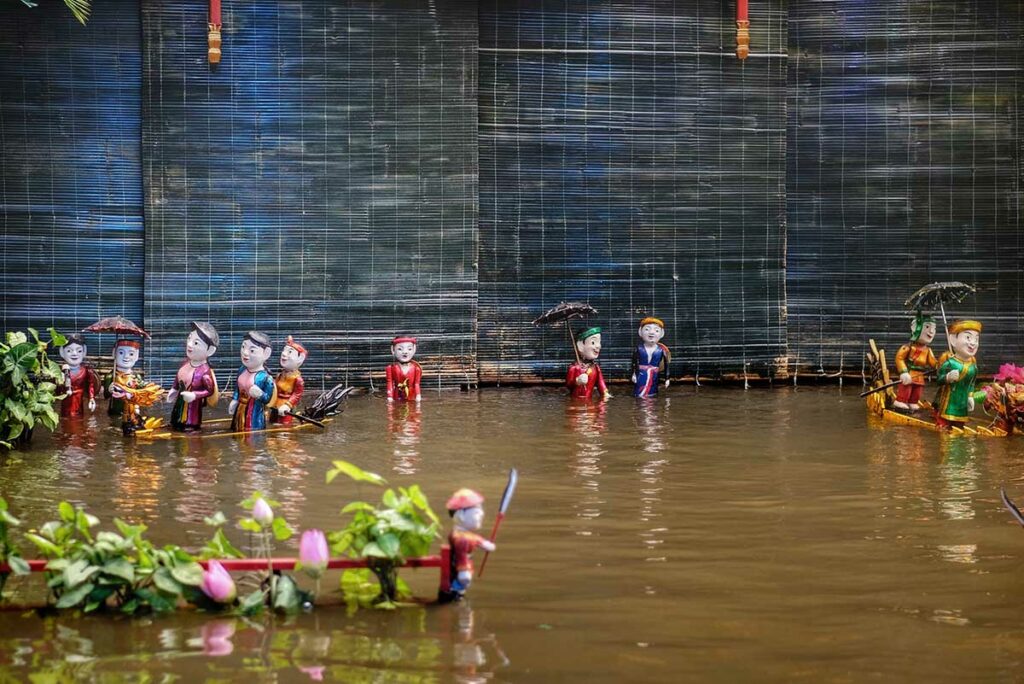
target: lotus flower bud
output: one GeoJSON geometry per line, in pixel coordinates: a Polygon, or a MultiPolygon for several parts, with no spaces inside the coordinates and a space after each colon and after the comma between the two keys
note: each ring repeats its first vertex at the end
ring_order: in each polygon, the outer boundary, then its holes
{"type": "Polygon", "coordinates": [[[274,514],[270,505],[262,498],[258,498],[255,502],[252,511],[252,518],[263,527],[269,527],[272,523],[274,519],[274,514]]]}
{"type": "Polygon", "coordinates": [[[302,533],[299,546],[299,558],[302,570],[314,578],[320,578],[327,566],[329,558],[329,548],[323,531],[316,529],[308,529],[302,533]]]}
{"type": "Polygon", "coordinates": [[[234,603],[237,595],[236,585],[228,572],[217,560],[209,560],[207,569],[204,571],[201,589],[213,601],[224,604],[234,603]]]}

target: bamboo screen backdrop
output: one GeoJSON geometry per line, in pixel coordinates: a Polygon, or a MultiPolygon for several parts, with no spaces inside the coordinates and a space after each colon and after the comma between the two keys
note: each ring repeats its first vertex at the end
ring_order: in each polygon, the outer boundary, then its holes
{"type": "Polygon", "coordinates": [[[123,313],[155,332],[144,365],[164,383],[176,368],[189,319],[211,319],[224,339],[217,366],[230,375],[244,331],[263,328],[278,344],[293,333],[312,349],[306,372],[314,389],[336,382],[367,384],[388,359],[388,339],[397,332],[419,334],[428,386],[558,378],[571,354],[560,329],[534,329],[528,321],[563,298],[593,303],[607,332],[603,362],[612,375],[624,376],[639,316],[665,317],[676,369],[704,374],[779,366],[806,372],[857,371],[869,335],[892,347],[906,336],[901,302],[917,285],[953,277],[979,284],[979,294],[954,310],[983,319],[982,371],[1022,357],[1021,146],[1021,3],[753,1],[751,57],[742,64],[734,58],[733,2],[378,0],[225,3],[224,62],[213,72],[205,62],[205,2],[97,1],[88,27],[78,26],[60,3],[0,6],[0,290],[3,328],[80,329],[100,316],[123,313]]]}

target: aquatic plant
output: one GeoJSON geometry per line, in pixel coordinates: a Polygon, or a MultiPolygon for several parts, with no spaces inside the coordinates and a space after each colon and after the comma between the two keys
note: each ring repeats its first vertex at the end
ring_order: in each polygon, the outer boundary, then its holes
{"type": "Polygon", "coordinates": [[[64,397],[65,380],[60,366],[47,357],[48,345],[60,346],[66,343],[66,338],[50,327],[50,342],[41,341],[36,330],[29,328],[28,332],[32,340],[24,332],[6,332],[5,343],[0,343],[0,446],[10,449],[17,446],[26,446],[30,441],[34,428],[40,424],[50,430],[55,429],[60,418],[54,408],[54,402],[64,397]]]}
{"type": "MultiPolygon", "coordinates": [[[[380,506],[374,506],[364,501],[355,501],[342,508],[342,514],[352,514],[352,519],[345,528],[327,534],[334,553],[367,560],[369,569],[346,570],[342,576],[342,590],[349,603],[394,608],[397,601],[410,595],[408,588],[398,577],[398,568],[407,558],[425,555],[438,534],[440,523],[419,487],[415,485],[408,488],[386,489],[382,495],[380,506]],[[376,577],[377,587],[370,581],[370,572],[376,577]]],[[[379,475],[364,470],[346,461],[333,461],[326,478],[329,484],[341,473],[358,482],[366,482],[382,486],[387,481],[379,475]]]]}
{"type": "Polygon", "coordinates": [[[189,553],[171,544],[158,549],[144,537],[145,525],[131,525],[119,519],[113,520],[118,531],[100,531],[93,535],[92,529],[100,523],[97,518],[65,501],[58,505],[59,519],[51,521],[25,535],[48,561],[46,568],[47,585],[58,609],[80,608],[86,613],[112,607],[132,615],[139,612],[162,612],[174,610],[182,599],[195,602],[203,579],[203,569],[189,553]]]}
{"type": "Polygon", "coordinates": [[[212,600],[220,604],[233,604],[237,597],[237,589],[230,574],[217,560],[210,560],[203,574],[203,580],[200,587],[204,594],[212,600]]]}
{"type": "MultiPolygon", "coordinates": [[[[20,521],[9,512],[6,500],[0,496],[0,565],[6,564],[14,574],[23,575],[30,573],[30,568],[27,562],[21,557],[19,549],[10,537],[11,528],[20,526],[20,521]]],[[[2,597],[2,591],[11,572],[0,571],[0,597],[2,597]]]]}
{"type": "Polygon", "coordinates": [[[244,615],[258,612],[268,607],[276,611],[291,613],[298,612],[304,605],[313,603],[310,594],[300,589],[292,577],[273,569],[271,560],[273,556],[273,541],[287,541],[295,533],[284,517],[275,514],[273,509],[280,507],[280,503],[265,497],[261,492],[256,491],[239,505],[252,512],[250,517],[242,518],[239,522],[239,528],[253,533],[257,544],[256,555],[267,560],[267,571],[256,589],[240,600],[239,609],[244,615]]]}
{"type": "Polygon", "coordinates": [[[299,561],[295,568],[302,570],[316,581],[315,595],[319,595],[321,577],[326,569],[330,558],[330,552],[324,532],[318,529],[306,529],[300,537],[299,561]]]}

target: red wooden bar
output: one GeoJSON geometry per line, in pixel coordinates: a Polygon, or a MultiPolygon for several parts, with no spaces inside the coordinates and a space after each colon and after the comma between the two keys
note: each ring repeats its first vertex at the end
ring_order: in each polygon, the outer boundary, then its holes
{"type": "MultiPolygon", "coordinates": [[[[228,571],[243,572],[266,570],[268,566],[275,570],[293,570],[298,562],[298,558],[282,557],[269,560],[254,558],[230,559],[218,559],[219,563],[228,571]]],[[[441,554],[407,559],[401,567],[424,568],[440,568],[439,588],[443,591],[449,591],[451,552],[449,545],[445,544],[441,548],[441,554]]],[[[327,569],[352,569],[369,567],[367,559],[333,558],[328,561],[327,569]]],[[[41,559],[27,560],[31,572],[42,572],[46,570],[47,560],[41,559]]],[[[10,572],[10,566],[0,563],[0,572],[10,572]]],[[[209,562],[201,559],[198,563],[205,569],[209,562]]]]}

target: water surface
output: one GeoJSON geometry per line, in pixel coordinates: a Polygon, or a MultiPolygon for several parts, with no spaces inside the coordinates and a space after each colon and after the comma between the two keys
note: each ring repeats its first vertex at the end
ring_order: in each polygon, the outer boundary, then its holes
{"type": "MultiPolygon", "coordinates": [[[[606,404],[578,405],[550,388],[427,394],[420,412],[368,396],[355,398],[325,434],[306,430],[249,439],[189,439],[143,443],[124,440],[101,413],[62,434],[38,437],[33,451],[0,460],[0,491],[29,526],[50,519],[62,498],[84,505],[106,523],[114,516],[148,524],[153,541],[198,547],[209,533],[201,518],[217,510],[237,516],[237,502],[257,488],[282,501],[287,518],[303,527],[341,527],[340,509],[347,501],[375,496],[375,488],[346,481],[323,482],[331,458],[348,459],[401,485],[420,483],[438,511],[455,487],[472,486],[488,496],[488,530],[510,466],[519,467],[521,483],[485,573],[462,605],[416,607],[391,613],[324,608],[297,617],[248,620],[192,614],[133,619],[0,613],[0,667],[17,680],[45,671],[73,680],[366,681],[380,682],[509,681],[829,681],[1015,678],[1024,657],[1022,558],[1024,533],[1000,506],[999,486],[1024,500],[1024,440],[955,438],[870,421],[855,388],[740,389],[676,387],[649,402],[619,395],[606,404]]],[[[436,590],[436,570],[408,573],[417,593],[428,599],[436,590]]],[[[17,598],[29,599],[34,583],[11,581],[17,598]]],[[[330,574],[323,587],[333,590],[338,576],[330,574]]]]}

